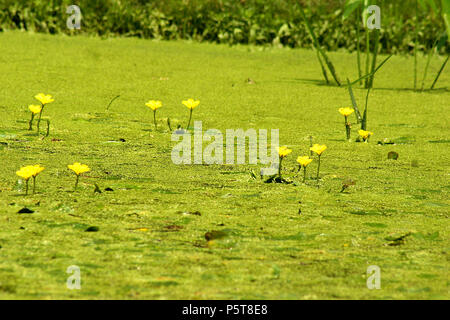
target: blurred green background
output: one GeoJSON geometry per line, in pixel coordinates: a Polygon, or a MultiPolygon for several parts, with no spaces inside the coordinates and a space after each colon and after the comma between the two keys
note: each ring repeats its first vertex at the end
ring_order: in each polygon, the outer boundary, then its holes
{"type": "MultiPolygon", "coordinates": [[[[356,50],[356,19],[361,20],[359,14],[353,14],[347,19],[343,19],[345,0],[199,0],[130,0],[126,1],[100,0],[44,0],[0,0],[0,30],[20,29],[35,32],[52,33],[81,33],[105,36],[130,36],[168,40],[173,39],[190,39],[217,43],[236,44],[274,45],[311,48],[311,41],[299,11],[299,5],[305,9],[320,43],[326,50],[333,51],[341,49],[352,51],[356,50]],[[67,18],[66,7],[73,4],[79,5],[83,16],[80,30],[69,30],[66,25],[67,18]]],[[[380,53],[412,53],[414,48],[415,27],[418,29],[418,45],[420,50],[427,51],[446,28],[442,15],[442,1],[435,1],[438,12],[420,7],[416,18],[416,0],[397,1],[387,0],[371,1],[381,7],[382,30],[380,36],[380,53]]],[[[441,49],[441,53],[450,52],[449,42],[441,49]]],[[[364,39],[361,37],[361,49],[365,47],[364,39]]],[[[362,31],[362,20],[359,24],[362,31]]]]}

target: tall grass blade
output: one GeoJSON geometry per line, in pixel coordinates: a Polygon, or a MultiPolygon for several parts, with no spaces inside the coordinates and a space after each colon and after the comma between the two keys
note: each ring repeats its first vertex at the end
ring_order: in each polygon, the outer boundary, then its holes
{"type": "Polygon", "coordinates": [[[365,103],[365,107],[363,115],[363,118],[361,124],[361,129],[363,130],[367,130],[367,114],[368,102],[369,94],[371,89],[370,87],[367,91],[365,103]]]}
{"type": "Polygon", "coordinates": [[[392,54],[389,56],[380,63],[374,71],[368,74],[367,74],[360,78],[350,83],[350,85],[353,85],[358,82],[369,77],[373,74],[375,74],[389,59],[393,56],[392,54]]]}
{"type": "Polygon", "coordinates": [[[356,102],[353,92],[351,84],[348,78],[347,77],[347,81],[348,89],[351,99],[353,107],[354,108],[357,121],[357,123],[360,123],[362,120],[362,118],[356,102]]]}
{"type": "Polygon", "coordinates": [[[375,74],[372,72],[375,70],[377,57],[379,45],[379,38],[380,32],[381,31],[377,30],[375,32],[375,40],[372,58],[371,75],[369,78],[368,89],[369,87],[369,89],[373,87],[373,83],[375,74]]]}
{"type": "Polygon", "coordinates": [[[347,0],[344,7],[343,18],[344,19],[348,18],[354,10],[359,9],[359,8],[362,2],[362,0],[347,0]]]}
{"type": "MultiPolygon", "coordinates": [[[[367,25],[368,15],[368,7],[370,4],[370,0],[364,0],[363,7],[363,21],[365,29],[366,41],[366,60],[365,73],[369,75],[370,55],[370,31],[367,25]]],[[[368,83],[369,79],[365,77],[365,88],[368,88],[368,83]]]]}
{"type": "Polygon", "coordinates": [[[329,84],[329,81],[326,69],[324,65],[320,56],[319,51],[315,50],[318,59],[322,70],[322,72],[327,84],[329,84]]]}
{"type": "Polygon", "coordinates": [[[434,48],[435,47],[431,48],[428,54],[427,60],[424,72],[423,78],[421,84],[421,91],[423,91],[424,90],[425,82],[429,67],[431,59],[434,53],[434,48]]]}
{"type": "Polygon", "coordinates": [[[415,3],[415,29],[414,56],[414,90],[417,90],[417,56],[418,36],[418,0],[416,0],[415,3]]]}
{"type": "Polygon", "coordinates": [[[442,12],[442,16],[444,20],[448,37],[449,39],[450,37],[450,1],[448,0],[441,0],[442,12]]]}
{"type": "MultiPolygon", "coordinates": [[[[358,18],[357,20],[357,26],[356,30],[357,42],[357,56],[358,74],[359,78],[363,77],[362,76],[361,63],[361,57],[360,38],[360,29],[359,20],[358,18]]],[[[360,10],[358,7],[358,17],[359,19],[360,15],[360,10]]],[[[360,85],[362,85],[362,81],[360,81],[360,85]]]]}
{"type": "MultiPolygon", "coordinates": [[[[369,30],[366,25],[365,31],[366,33],[366,65],[365,70],[366,74],[369,74],[370,56],[370,34],[369,30]]],[[[365,88],[368,88],[368,78],[365,78],[365,88]]]]}
{"type": "Polygon", "coordinates": [[[435,85],[439,78],[448,61],[450,57],[450,55],[449,55],[444,62],[438,72],[436,77],[433,82],[432,87],[431,85],[430,90],[433,90],[435,85]]]}
{"type": "Polygon", "coordinates": [[[120,95],[118,95],[112,99],[106,108],[107,111],[111,105],[116,99],[120,97],[120,95]]]}
{"type": "Polygon", "coordinates": [[[336,83],[340,86],[341,86],[341,84],[337,76],[335,69],[333,65],[326,54],[322,48],[321,48],[316,36],[309,23],[308,19],[307,19],[302,7],[300,6],[299,5],[300,12],[309,33],[313,41],[313,43],[315,47],[319,52],[322,56],[326,64],[336,83]]]}

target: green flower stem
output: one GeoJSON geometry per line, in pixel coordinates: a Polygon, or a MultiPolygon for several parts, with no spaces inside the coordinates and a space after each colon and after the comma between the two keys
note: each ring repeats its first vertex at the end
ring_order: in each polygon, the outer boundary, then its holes
{"type": "Polygon", "coordinates": [[[29,122],[29,129],[27,130],[32,131],[32,125],[34,118],[35,115],[32,111],[31,116],[31,118],[29,122]]]}
{"type": "Polygon", "coordinates": [[[350,140],[351,136],[350,138],[351,132],[351,126],[349,122],[348,123],[348,118],[349,117],[345,116],[345,120],[346,134],[347,140],[350,140]]]}
{"type": "Polygon", "coordinates": [[[193,109],[190,109],[190,114],[188,124],[186,128],[186,130],[189,130],[189,126],[191,121],[193,109]]]}
{"type": "Polygon", "coordinates": [[[26,191],[25,195],[28,195],[28,187],[29,179],[27,179],[26,182],[26,191]]]}
{"type": "Polygon", "coordinates": [[[33,177],[33,194],[35,194],[36,181],[36,177],[34,175],[33,177]]]}
{"type": "Polygon", "coordinates": [[[320,164],[321,155],[318,155],[318,161],[317,176],[317,181],[319,181],[320,164]]]}
{"type": "Polygon", "coordinates": [[[281,156],[279,162],[278,174],[281,179],[281,177],[282,162],[283,158],[281,156]]]}
{"type": "Polygon", "coordinates": [[[79,180],[79,175],[76,175],[76,179],[75,188],[74,189],[76,190],[78,186],[79,180]]]}
{"type": "Polygon", "coordinates": [[[154,112],[153,116],[154,114],[154,121],[155,129],[157,129],[156,116],[156,109],[152,112],[154,112]]]}
{"type": "Polygon", "coordinates": [[[305,183],[306,179],[306,166],[303,167],[304,174],[303,179],[303,183],[305,183]]]}
{"type": "Polygon", "coordinates": [[[43,111],[44,111],[44,106],[46,105],[42,104],[42,106],[41,111],[40,111],[38,120],[37,125],[37,135],[39,135],[40,129],[40,123],[43,111]]]}
{"type": "Polygon", "coordinates": [[[50,133],[50,122],[47,118],[47,129],[46,136],[44,137],[48,137],[50,133]]]}

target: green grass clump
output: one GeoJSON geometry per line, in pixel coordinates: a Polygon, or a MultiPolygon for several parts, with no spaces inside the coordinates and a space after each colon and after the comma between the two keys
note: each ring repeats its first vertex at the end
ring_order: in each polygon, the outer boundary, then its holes
{"type": "MultiPolygon", "coordinates": [[[[348,89],[324,85],[312,50],[264,49],[248,46],[229,47],[194,43],[38,35],[8,31],[0,36],[0,166],[0,299],[72,299],[448,299],[449,205],[449,130],[444,111],[449,99],[450,74],[443,74],[435,91],[412,92],[410,78],[403,76],[413,67],[413,59],[395,56],[377,74],[376,86],[371,90],[369,131],[375,132],[368,143],[346,142],[338,107],[349,106],[348,89]],[[180,102],[188,96],[202,100],[192,118],[203,121],[203,130],[241,128],[280,129],[280,142],[294,151],[283,161],[284,177],[294,174],[297,155],[309,155],[310,140],[327,146],[320,169],[320,187],[309,177],[305,183],[268,184],[249,173],[260,168],[254,165],[174,165],[170,158],[172,143],[166,123],[168,116],[175,127],[186,122],[186,108],[180,102]],[[28,130],[29,106],[37,92],[51,93],[56,101],[46,107],[46,116],[51,117],[51,135],[41,140],[28,130]],[[44,168],[34,195],[25,196],[15,173],[21,166],[40,163],[44,168]],[[381,290],[370,290],[366,286],[366,270],[371,264],[381,267],[381,290]],[[73,264],[81,268],[81,291],[66,288],[67,268],[73,264]],[[74,177],[66,165],[78,161],[90,167],[73,192],[74,177]],[[165,107],[158,110],[158,130],[154,128],[153,118],[144,103],[152,98],[162,100],[165,107]],[[398,152],[398,160],[387,159],[390,151],[398,152]]],[[[353,54],[329,53],[340,75],[356,80],[353,54]]],[[[366,91],[354,88],[356,99],[363,101],[366,91]]],[[[437,72],[440,64],[431,62],[430,71],[437,72]]]]}

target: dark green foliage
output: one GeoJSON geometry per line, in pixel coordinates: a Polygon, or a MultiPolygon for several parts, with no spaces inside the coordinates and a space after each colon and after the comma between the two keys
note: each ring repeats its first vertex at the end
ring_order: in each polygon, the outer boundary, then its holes
{"type": "Polygon", "coordinates": [[[388,154],[388,159],[390,159],[397,160],[399,156],[399,154],[397,152],[391,151],[388,154]]]}
{"type": "MultiPolygon", "coordinates": [[[[81,30],[69,30],[66,25],[67,18],[66,7],[75,3],[68,0],[1,0],[0,5],[0,29],[20,29],[46,33],[84,33],[105,36],[123,35],[167,40],[174,39],[189,39],[230,44],[278,45],[310,48],[312,43],[301,17],[300,6],[306,8],[305,13],[321,47],[327,51],[344,48],[350,51],[357,50],[356,36],[355,19],[360,19],[359,15],[352,15],[343,21],[344,0],[321,0],[309,1],[281,0],[268,1],[262,0],[193,0],[189,1],[175,0],[132,0],[124,1],[102,0],[82,0],[74,2],[82,9],[81,30]]],[[[395,2],[385,0],[376,2],[382,9],[382,28],[380,32],[380,53],[411,53],[414,48],[415,13],[413,0],[395,2]]],[[[426,11],[420,11],[418,18],[418,45],[420,50],[428,51],[445,27],[443,19],[439,15],[426,11]]],[[[365,51],[365,41],[361,38],[360,48],[365,51]]],[[[448,42],[441,52],[450,52],[448,42]]]]}

